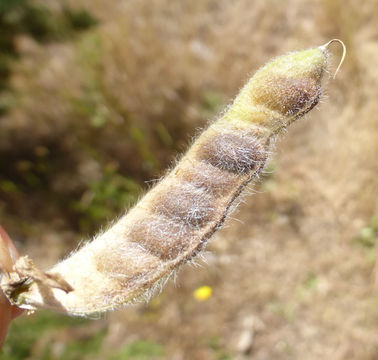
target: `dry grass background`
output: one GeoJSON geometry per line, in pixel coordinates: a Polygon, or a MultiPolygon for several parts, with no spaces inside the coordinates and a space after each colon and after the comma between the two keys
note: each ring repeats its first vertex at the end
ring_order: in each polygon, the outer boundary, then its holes
{"type": "MultiPolygon", "coordinates": [[[[110,358],[113,351],[133,341],[147,339],[164,346],[164,355],[152,357],[177,360],[192,359],[378,359],[378,249],[377,244],[378,186],[378,3],[374,0],[360,2],[351,0],[185,1],[162,0],[138,1],[74,0],[70,5],[85,7],[100,20],[100,25],[70,42],[42,46],[25,37],[19,37],[17,44],[23,56],[15,66],[12,82],[17,94],[17,105],[0,120],[0,146],[2,153],[10,152],[18,163],[27,152],[49,149],[51,167],[45,189],[1,196],[0,213],[7,231],[25,238],[19,245],[42,266],[51,264],[69,251],[83,234],[73,215],[66,216],[67,197],[79,196],[82,203],[94,195],[80,190],[102,176],[105,168],[132,178],[139,183],[158,177],[201,126],[234,96],[245,80],[261,65],[273,56],[294,50],[322,44],[334,37],[342,39],[349,48],[346,61],[336,80],[330,82],[321,106],[293,127],[279,144],[270,168],[275,170],[252,188],[256,194],[247,197],[232,221],[214,238],[199,267],[187,265],[150,304],[132,307],[109,314],[100,320],[86,324],[80,332],[61,331],[43,335],[31,348],[29,359],[40,359],[47,343],[54,344],[51,359],[59,358],[63,348],[73,338],[87,338],[100,331],[106,331],[101,348],[86,358],[110,358]],[[201,285],[211,285],[214,294],[207,301],[197,302],[191,293],[201,285]],[[54,196],[62,199],[50,206],[48,200],[54,196]]],[[[338,57],[339,51],[336,47],[331,51],[338,57]]]]}

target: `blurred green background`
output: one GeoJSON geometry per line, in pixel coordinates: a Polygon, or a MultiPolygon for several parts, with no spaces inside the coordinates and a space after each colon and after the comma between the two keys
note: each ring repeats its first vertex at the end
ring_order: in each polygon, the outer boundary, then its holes
{"type": "MultiPolygon", "coordinates": [[[[76,319],[45,312],[19,318],[13,324],[1,354],[1,359],[310,359],[378,359],[378,264],[377,260],[378,242],[378,117],[378,39],[377,35],[378,3],[374,0],[359,2],[351,0],[253,0],[181,0],[122,1],[118,0],[0,0],[0,220],[22,253],[28,254],[43,268],[53,264],[134,203],[189,145],[193,137],[227,105],[250,75],[267,60],[283,53],[322,44],[335,37],[342,39],[349,48],[346,61],[336,81],[331,81],[319,108],[290,130],[260,183],[253,186],[254,196],[247,198],[237,215],[241,222],[230,221],[212,243],[201,268],[186,266],[164,291],[149,303],[131,307],[94,319],[76,319]],[[212,287],[212,297],[199,302],[192,292],[203,285],[212,287]]],[[[340,50],[336,46],[332,49],[331,70],[335,68],[340,50]]]]}

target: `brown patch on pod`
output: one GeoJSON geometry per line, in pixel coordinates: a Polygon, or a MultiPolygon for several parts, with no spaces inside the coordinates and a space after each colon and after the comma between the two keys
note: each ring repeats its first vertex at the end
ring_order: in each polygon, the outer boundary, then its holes
{"type": "Polygon", "coordinates": [[[308,111],[312,109],[319,101],[321,93],[321,86],[317,80],[313,78],[297,78],[278,76],[273,76],[264,86],[260,86],[259,91],[253,91],[251,92],[253,100],[255,103],[267,106],[271,110],[277,111],[286,116],[308,111]]]}
{"type": "Polygon", "coordinates": [[[181,183],[171,183],[170,186],[158,190],[154,195],[151,206],[154,212],[157,214],[165,216],[173,222],[181,223],[190,228],[201,228],[214,218],[214,197],[203,188],[199,188],[188,182],[183,182],[181,183]]]}
{"type": "Polygon", "coordinates": [[[250,133],[232,132],[227,132],[229,133],[218,134],[208,137],[197,150],[197,158],[200,160],[205,161],[222,170],[226,170],[238,174],[246,174],[253,170],[257,169],[258,165],[262,162],[266,161],[267,156],[266,152],[256,136],[250,133]]]}
{"type": "Polygon", "coordinates": [[[132,225],[128,232],[128,237],[129,241],[136,243],[145,249],[145,251],[150,253],[164,261],[174,259],[187,250],[198,237],[198,233],[181,222],[176,222],[165,216],[150,215],[140,221],[132,225]]]}
{"type": "Polygon", "coordinates": [[[239,175],[232,172],[226,171],[214,166],[211,164],[202,160],[200,161],[192,160],[184,162],[177,170],[176,175],[179,179],[190,183],[197,187],[203,188],[215,196],[227,196],[232,191],[245,179],[239,175]]]}

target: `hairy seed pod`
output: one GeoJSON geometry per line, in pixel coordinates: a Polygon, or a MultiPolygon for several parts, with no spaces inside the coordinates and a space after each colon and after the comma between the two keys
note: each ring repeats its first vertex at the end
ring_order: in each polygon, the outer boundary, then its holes
{"type": "Polygon", "coordinates": [[[258,177],[267,162],[275,136],[291,123],[309,111],[319,102],[323,75],[327,67],[327,54],[326,45],[288,54],[274,59],[256,72],[221,118],[209,126],[198,138],[172,171],[142,198],[138,204],[106,231],[45,273],[35,269],[31,261],[24,257],[19,260],[9,279],[2,282],[2,289],[12,302],[25,309],[48,308],[73,315],[88,315],[108,310],[147,297],[182,264],[190,260],[205,247],[212,234],[224,223],[230,208],[247,184],[258,177]]]}

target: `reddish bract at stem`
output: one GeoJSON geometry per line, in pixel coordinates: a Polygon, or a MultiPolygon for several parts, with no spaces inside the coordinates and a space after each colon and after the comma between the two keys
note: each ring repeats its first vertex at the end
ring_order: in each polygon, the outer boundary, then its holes
{"type": "MultiPolygon", "coordinates": [[[[0,276],[3,276],[3,273],[12,271],[13,265],[19,256],[17,250],[12,241],[4,229],[0,225],[0,276]]],[[[0,348],[3,344],[5,339],[9,324],[12,320],[23,312],[23,310],[15,306],[12,306],[4,295],[0,289],[0,348]]]]}

